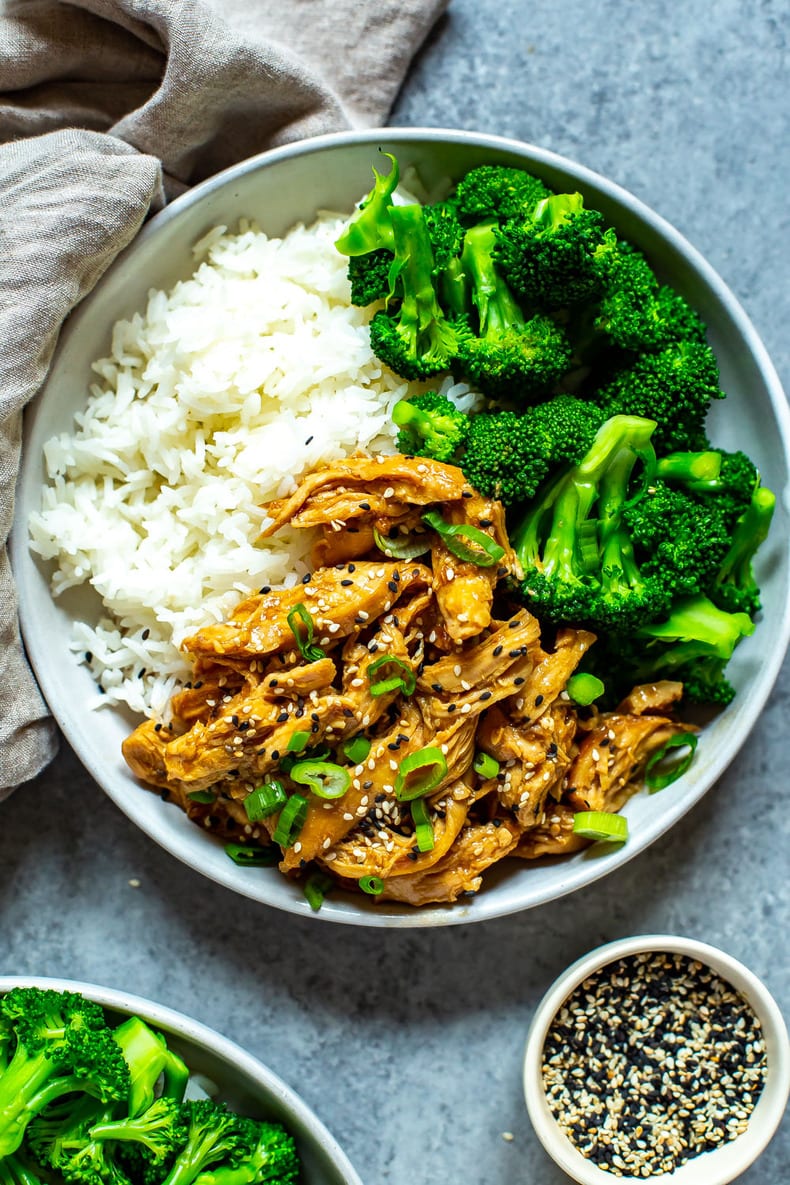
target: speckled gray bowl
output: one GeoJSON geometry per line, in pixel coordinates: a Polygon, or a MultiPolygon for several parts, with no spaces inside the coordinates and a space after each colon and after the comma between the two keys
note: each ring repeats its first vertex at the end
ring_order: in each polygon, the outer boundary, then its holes
{"type": "Polygon", "coordinates": [[[498,162],[526,167],[560,190],[577,189],[624,235],[645,251],[661,275],[689,299],[706,320],[730,398],[713,411],[710,434],[723,448],[744,448],[759,464],[765,483],[780,495],[774,530],[760,555],[759,576],[764,592],[764,621],[739,648],[730,668],[739,695],[706,730],[690,772],[659,795],[637,795],[626,807],[631,836],[627,844],[602,854],[594,849],[536,866],[510,860],[490,871],[478,896],[448,906],[411,910],[353,895],[333,894],[315,916],[320,920],[389,927],[430,926],[472,922],[531,908],[583,887],[635,856],[677,821],[717,779],[746,739],[774,686],[790,633],[787,488],[790,451],[790,417],[777,375],[745,313],[716,273],[674,229],[627,192],[586,169],[549,152],[520,143],[465,132],[391,129],[338,134],[278,149],[245,162],[194,188],[151,220],[68,322],[47,382],[28,417],[11,553],[20,591],[22,628],[30,658],[55,718],[90,773],[129,817],[175,856],[229,888],[278,908],[309,915],[300,887],[271,869],[240,869],[227,858],[219,844],[134,781],[121,758],[120,744],[134,722],[123,711],[90,712],[85,705],[96,695],[88,672],[76,665],[67,645],[74,616],[96,619],[98,606],[90,589],[76,590],[56,603],[50,595],[47,568],[28,552],[26,524],[30,511],[40,506],[44,443],[52,434],[71,429],[74,414],[85,404],[92,360],[106,354],[113,322],[143,307],[150,287],[166,288],[191,273],[190,246],[212,226],[250,215],[270,234],[281,234],[297,220],[310,220],[318,209],[348,210],[369,188],[379,149],[397,154],[403,169],[412,164],[428,189],[458,177],[475,164],[498,162]]]}
{"type": "Polygon", "coordinates": [[[331,1134],[297,1094],[260,1062],[228,1039],[179,1012],[122,991],[70,980],[27,976],[1,976],[0,996],[17,986],[33,986],[80,993],[104,1007],[111,1023],[135,1014],[165,1035],[169,1046],[179,1054],[193,1073],[215,1084],[218,1089],[217,1098],[239,1113],[258,1119],[281,1123],[294,1136],[302,1163],[304,1185],[362,1185],[360,1178],[331,1134]]]}

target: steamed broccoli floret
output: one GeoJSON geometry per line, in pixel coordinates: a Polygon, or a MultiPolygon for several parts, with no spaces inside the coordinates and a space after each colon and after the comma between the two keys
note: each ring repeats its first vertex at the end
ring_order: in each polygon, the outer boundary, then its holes
{"type": "Polygon", "coordinates": [[[652,482],[643,497],[625,510],[623,518],[641,560],[641,571],[647,575],[653,574],[671,583],[674,596],[687,596],[704,591],[717,572],[728,549],[730,534],[726,518],[712,500],[699,497],[659,479],[652,482]]]}
{"type": "Polygon", "coordinates": [[[609,415],[625,415],[651,418],[658,421],[653,443],[659,452],[678,450],[696,451],[706,448],[705,420],[712,400],[725,398],[718,384],[718,368],[715,357],[709,346],[695,342],[680,342],[656,353],[642,355],[630,365],[620,370],[591,396],[609,415]]]}
{"type": "Polygon", "coordinates": [[[213,1173],[221,1167],[232,1169],[238,1167],[250,1158],[258,1140],[257,1126],[252,1120],[236,1115],[224,1107],[209,1100],[195,1100],[182,1104],[182,1114],[187,1126],[186,1142],[177,1155],[161,1185],[193,1185],[202,1174],[204,1185],[209,1185],[213,1173]]]}
{"type": "Polygon", "coordinates": [[[422,207],[433,253],[435,268],[438,271],[446,267],[453,258],[458,256],[463,244],[464,230],[453,202],[440,202],[422,207]]]}
{"type": "Polygon", "coordinates": [[[363,255],[349,257],[348,276],[351,287],[351,304],[360,307],[364,307],[387,298],[390,290],[389,275],[393,259],[392,253],[385,248],[381,248],[363,255]]]}
{"type": "Polygon", "coordinates": [[[606,289],[598,307],[594,323],[595,329],[608,343],[621,349],[636,352],[658,350],[676,341],[704,342],[705,338],[705,325],[697,314],[679,293],[660,283],[643,255],[628,244],[620,242],[610,261],[606,289]]]}
{"type": "Polygon", "coordinates": [[[597,300],[605,290],[610,260],[617,246],[614,231],[605,229],[602,214],[584,208],[581,194],[553,195],[540,201],[530,217],[510,220],[498,233],[497,260],[507,281],[517,296],[528,305],[550,311],[597,300]]]}
{"type": "Polygon", "coordinates": [[[28,1131],[28,1145],[38,1163],[58,1172],[65,1181],[77,1185],[101,1185],[104,1181],[112,1185],[130,1185],[127,1174],[115,1156],[113,1148],[91,1138],[91,1127],[103,1119],[109,1119],[113,1111],[112,1105],[102,1105],[88,1095],[71,1095],[52,1104],[31,1122],[28,1131]]]}
{"type": "Polygon", "coordinates": [[[300,1163],[293,1138],[277,1123],[259,1123],[257,1127],[257,1140],[251,1152],[235,1167],[220,1166],[206,1174],[201,1174],[196,1180],[195,1185],[296,1185],[300,1170],[300,1163]]]}
{"type": "Polygon", "coordinates": [[[92,1141],[130,1143],[142,1146],[151,1165],[161,1165],[170,1160],[186,1142],[187,1124],[184,1118],[182,1105],[171,1098],[159,1097],[153,1101],[147,1109],[137,1115],[99,1121],[90,1128],[89,1136],[92,1141]]]}
{"type": "Polygon", "coordinates": [[[471,484],[483,494],[499,499],[508,506],[523,502],[533,497],[541,484],[555,468],[580,461],[589,448],[605,416],[595,405],[568,395],[559,395],[544,403],[529,407],[520,415],[507,411],[483,413],[472,416],[465,451],[459,463],[471,484]]]}
{"type": "Polygon", "coordinates": [[[634,671],[634,681],[641,682],[662,678],[674,678],[683,681],[685,695],[694,702],[727,705],[736,694],[724,672],[737,644],[754,631],[754,626],[746,613],[725,613],[704,596],[697,596],[675,604],[666,620],[642,626],[637,633],[637,639],[644,644],[634,671]]]}
{"type": "Polygon", "coordinates": [[[753,560],[756,552],[767,536],[775,508],[776,498],[771,491],[763,487],[759,487],[754,491],[748,507],[736,524],[730,545],[723,558],[720,568],[708,590],[711,598],[719,608],[731,613],[745,613],[752,617],[761,609],[760,590],[754,575],[753,560]]]}
{"type": "Polygon", "coordinates": [[[509,399],[530,398],[550,390],[569,368],[571,349],[565,334],[550,317],[537,315],[527,321],[494,262],[493,255],[496,245],[495,229],[492,223],[484,223],[466,231],[460,265],[468,279],[471,298],[477,314],[477,334],[464,340],[459,353],[459,360],[466,374],[489,396],[509,399]]]}
{"type": "Polygon", "coordinates": [[[429,457],[442,462],[449,462],[466,440],[469,430],[469,417],[458,409],[448,398],[436,392],[427,392],[412,399],[399,401],[393,409],[392,416],[394,422],[400,429],[396,442],[399,451],[405,455],[429,457]]]}
{"type": "Polygon", "coordinates": [[[400,307],[397,313],[378,312],[370,323],[371,346],[378,357],[398,374],[407,379],[423,379],[448,369],[458,354],[461,343],[469,331],[463,321],[449,321],[440,307],[434,285],[434,258],[422,208],[417,205],[391,207],[390,217],[394,232],[394,255],[393,274],[400,299],[400,307]]]}
{"type": "Polygon", "coordinates": [[[73,1092],[87,1093],[103,1103],[127,1099],[130,1083],[129,1070],[100,1007],[76,993],[29,987],[12,989],[0,1001],[0,1025],[13,1032],[13,1052],[0,1079],[0,1156],[7,1156],[18,1148],[32,1119],[54,1101],[73,1092]]]}
{"type": "Polygon", "coordinates": [[[596,435],[591,447],[579,463],[553,479],[531,508],[515,533],[514,546],[524,573],[522,592],[527,602],[551,621],[633,630],[642,621],[658,615],[669,604],[670,592],[661,577],[643,575],[635,562],[631,540],[623,521],[623,511],[633,496],[632,473],[640,460],[650,469],[656,460],[651,443],[655,421],[620,415],[606,421],[596,435]]]}
{"type": "Polygon", "coordinates": [[[470,222],[477,222],[492,218],[502,221],[514,218],[530,216],[538,202],[549,196],[551,192],[539,179],[520,169],[501,166],[482,165],[469,171],[459,183],[454,196],[455,203],[460,217],[470,222]]]}

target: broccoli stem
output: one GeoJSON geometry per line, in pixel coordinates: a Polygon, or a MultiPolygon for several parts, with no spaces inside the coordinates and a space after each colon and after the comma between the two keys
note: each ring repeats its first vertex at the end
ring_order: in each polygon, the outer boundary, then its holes
{"type": "Polygon", "coordinates": [[[656,476],[665,480],[686,483],[716,483],[721,469],[721,453],[709,450],[697,452],[676,452],[665,455],[657,461],[656,476]]]}
{"type": "Polygon", "coordinates": [[[90,1092],[90,1084],[83,1078],[73,1075],[66,1076],[59,1073],[57,1064],[43,1053],[30,1057],[19,1044],[13,1057],[0,1079],[0,1157],[7,1156],[20,1148],[29,1121],[50,1103],[65,1094],[75,1091],[90,1092]]]}
{"type": "Polygon", "coordinates": [[[776,498],[772,491],[764,487],[758,487],[754,492],[748,507],[737,523],[730,548],[726,554],[716,580],[717,585],[732,583],[741,589],[751,589],[757,594],[757,586],[752,569],[752,561],[756,552],[767,537],[775,508],[776,498]]]}
{"type": "Polygon", "coordinates": [[[737,643],[744,637],[754,633],[754,625],[745,613],[728,613],[717,608],[706,596],[696,596],[676,604],[666,621],[644,626],[639,630],[640,636],[659,642],[665,641],[674,644],[659,653],[657,666],[663,671],[678,668],[693,660],[715,658],[725,663],[730,659],[737,643]]]}
{"type": "Polygon", "coordinates": [[[478,311],[480,326],[480,336],[492,340],[498,338],[510,328],[524,326],[524,317],[519,305],[495,267],[493,255],[497,240],[494,223],[483,223],[466,231],[461,259],[462,266],[468,273],[472,282],[472,300],[478,311]]]}
{"type": "Polygon", "coordinates": [[[362,255],[381,248],[392,249],[393,235],[390,217],[390,202],[399,181],[399,167],[396,158],[389,154],[384,154],[393,163],[389,174],[383,175],[374,170],[375,184],[357,213],[334,244],[340,253],[350,256],[362,255]]]}
{"type": "Polygon", "coordinates": [[[394,289],[396,282],[400,279],[402,291],[402,302],[397,330],[405,342],[408,355],[443,365],[455,349],[455,335],[445,318],[437,298],[433,279],[434,261],[431,243],[421,207],[416,205],[391,207],[390,215],[394,236],[395,257],[390,273],[390,288],[394,289]],[[447,329],[447,342],[443,335],[443,327],[447,329]]]}

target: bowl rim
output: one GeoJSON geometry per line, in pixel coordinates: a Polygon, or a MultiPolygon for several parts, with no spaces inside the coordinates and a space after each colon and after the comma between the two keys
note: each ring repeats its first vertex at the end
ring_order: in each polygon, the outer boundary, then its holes
{"type": "Polygon", "coordinates": [[[684,955],[707,965],[745,997],[761,1023],[767,1050],[767,1069],[765,1085],[745,1132],[717,1150],[694,1157],[672,1173],[645,1179],[675,1185],[726,1185],[745,1171],[767,1147],[783,1117],[790,1092],[790,1040],[782,1012],[766,984],[746,966],[724,950],[694,938],[663,934],[642,934],[610,941],[581,956],[555,979],[538,1004],[529,1027],[524,1050],[522,1077],[526,1108],[535,1133],[550,1157],[579,1185],[611,1185],[615,1177],[584,1157],[560,1130],[546,1102],[541,1073],[541,1054],[548,1030],[560,1006],[587,977],[611,963],[635,954],[664,951],[684,955]]]}
{"type": "MultiPolygon", "coordinates": [[[[770,695],[790,640],[790,589],[788,585],[780,619],[773,623],[774,644],[761,661],[758,689],[739,705],[738,744],[726,737],[697,783],[687,787],[681,800],[675,801],[655,820],[630,837],[628,843],[605,856],[565,866],[556,884],[536,899],[524,902],[514,895],[500,900],[482,890],[473,901],[409,909],[377,903],[327,899],[321,910],[315,914],[299,894],[279,896],[269,891],[266,878],[223,876],[196,858],[192,841],[184,835],[166,844],[155,825],[146,826],[135,807],[135,800],[107,785],[100,762],[93,758],[91,746],[74,721],[53,713],[83,765],[112,800],[137,826],[187,866],[249,898],[298,915],[346,924],[388,928],[412,928],[464,924],[517,913],[565,896],[627,863],[661,836],[699,801],[737,755],[770,695]]],[[[725,282],[679,231],[629,191],[574,160],[525,142],[474,131],[434,128],[383,128],[330,133],[274,148],[232,166],[194,186],[154,215],[69,317],[49,370],[51,375],[63,344],[101,299],[103,286],[117,265],[192,206],[242,176],[292,158],[359,145],[402,145],[437,142],[472,146],[482,153],[491,150],[511,153],[529,162],[568,172],[583,186],[589,185],[635,217],[667,243],[697,273],[736,326],[762,380],[771,403],[786,468],[790,472],[790,410],[777,373],[751,321],[725,282]]],[[[44,695],[48,699],[48,649],[24,596],[20,596],[20,622],[29,658],[44,695]]],[[[12,562],[22,588],[30,566],[26,523],[16,516],[10,542],[12,562]]],[[[25,419],[25,443],[31,434],[46,381],[25,419]]],[[[30,452],[24,448],[20,482],[30,452]]],[[[790,505],[790,493],[784,491],[784,502],[790,505]]]]}
{"type": "Polygon", "coordinates": [[[36,987],[77,992],[105,1008],[123,1014],[136,1015],[147,1022],[192,1043],[207,1049],[230,1064],[237,1066],[286,1110],[329,1159],[333,1168],[341,1174],[345,1185],[364,1185],[343,1150],[329,1130],[298,1094],[262,1062],[236,1043],[215,1030],[179,1011],[132,993],[87,982],[65,978],[34,975],[2,975],[0,979],[0,996],[17,987],[36,987]]]}

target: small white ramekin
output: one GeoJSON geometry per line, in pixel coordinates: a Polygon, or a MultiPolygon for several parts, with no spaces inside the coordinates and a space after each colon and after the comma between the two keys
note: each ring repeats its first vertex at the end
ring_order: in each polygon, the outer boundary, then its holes
{"type": "Polygon", "coordinates": [[[780,1009],[764,984],[742,964],[719,949],[693,939],[663,935],[640,935],[602,945],[576,961],[554,982],[538,1006],[527,1036],[523,1076],[526,1105],[534,1130],[549,1155],[570,1178],[581,1185],[616,1185],[616,1181],[654,1181],[663,1185],[726,1185],[745,1171],[767,1146],[781,1121],[790,1093],[790,1041],[780,1009]],[[708,966],[744,996],[761,1022],[766,1048],[767,1070],[765,1085],[745,1131],[724,1146],[691,1159],[672,1172],[647,1178],[619,1177],[587,1160],[561,1131],[549,1107],[542,1083],[542,1053],[548,1030],[562,1004],[585,978],[611,963],[632,955],[653,952],[678,953],[708,966]]]}

